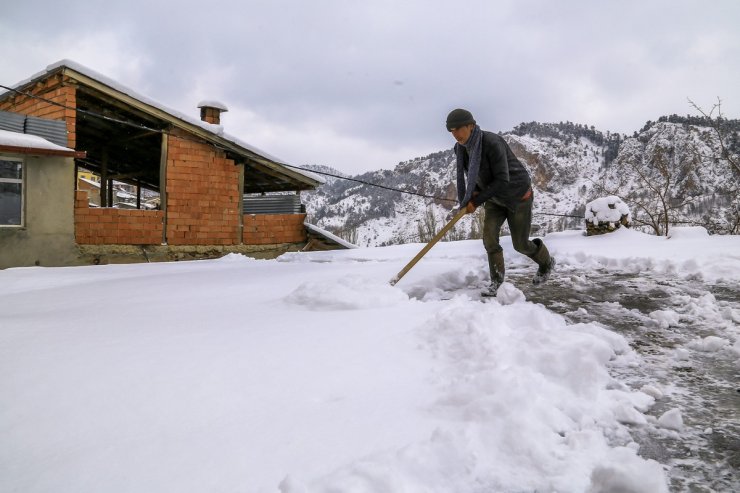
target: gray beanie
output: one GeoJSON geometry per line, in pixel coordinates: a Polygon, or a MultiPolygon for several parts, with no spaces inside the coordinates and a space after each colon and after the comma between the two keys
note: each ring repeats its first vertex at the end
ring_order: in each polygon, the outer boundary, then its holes
{"type": "Polygon", "coordinates": [[[450,131],[455,128],[458,128],[470,124],[475,124],[476,122],[471,113],[467,110],[458,108],[450,112],[448,116],[447,115],[446,126],[447,130],[450,131]]]}

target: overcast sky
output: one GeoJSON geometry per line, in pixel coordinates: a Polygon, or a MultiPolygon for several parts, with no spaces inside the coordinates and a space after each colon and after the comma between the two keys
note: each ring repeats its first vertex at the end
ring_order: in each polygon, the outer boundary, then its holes
{"type": "Polygon", "coordinates": [[[662,115],[695,113],[687,102],[687,96],[708,109],[721,96],[726,117],[740,118],[740,0],[664,1],[402,1],[347,0],[275,1],[81,1],[31,0],[4,4],[0,18],[0,84],[11,86],[63,58],[72,59],[174,109],[198,116],[197,103],[204,99],[222,101],[230,110],[221,118],[227,132],[293,164],[325,164],[349,173],[395,167],[396,163],[451,147],[453,141],[443,125],[447,113],[458,106],[470,109],[484,130],[506,131],[522,121],[556,122],[565,120],[629,134],[662,115]]]}

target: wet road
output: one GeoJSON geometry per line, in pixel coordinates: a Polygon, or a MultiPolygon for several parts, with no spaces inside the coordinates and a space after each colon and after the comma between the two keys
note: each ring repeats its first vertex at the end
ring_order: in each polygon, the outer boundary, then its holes
{"type": "Polygon", "coordinates": [[[639,367],[613,367],[613,375],[635,390],[645,385],[654,385],[665,393],[647,413],[657,418],[670,409],[680,408],[685,428],[678,433],[652,424],[632,427],[632,436],[641,446],[640,455],[657,460],[667,466],[671,491],[706,492],[740,492],[740,355],[726,348],[716,351],[699,351],[696,341],[709,336],[721,337],[731,342],[739,338],[740,286],[728,284],[707,285],[700,280],[683,280],[647,273],[636,275],[616,274],[605,271],[578,272],[566,266],[559,266],[557,274],[544,286],[536,288],[529,283],[534,269],[512,269],[507,273],[508,279],[524,292],[528,301],[541,304],[575,322],[597,322],[625,336],[644,361],[639,367]]]}

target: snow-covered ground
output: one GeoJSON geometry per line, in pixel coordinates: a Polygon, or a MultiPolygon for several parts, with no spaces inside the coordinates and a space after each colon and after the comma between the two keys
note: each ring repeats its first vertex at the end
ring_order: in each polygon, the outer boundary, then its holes
{"type": "MultiPolygon", "coordinates": [[[[393,288],[388,283],[422,245],[289,254],[267,261],[232,255],[213,261],[64,268],[21,268],[0,272],[0,491],[47,492],[345,492],[667,492],[679,470],[693,457],[645,453],[646,436],[679,442],[723,428],[722,413],[694,414],[684,386],[670,380],[670,368],[730,362],[725,371],[737,371],[740,354],[740,302],[736,297],[740,275],[740,237],[710,237],[699,229],[675,228],[670,240],[623,229],[602,237],[586,237],[578,231],[549,234],[544,240],[558,259],[558,271],[547,285],[533,290],[528,281],[536,268],[502,239],[511,276],[494,300],[482,302],[476,292],[486,281],[484,252],[480,240],[439,244],[393,288]],[[613,292],[595,298],[602,279],[604,286],[653,301],[645,315],[613,292]],[[641,339],[654,334],[670,340],[672,347],[659,355],[639,351],[641,339]],[[657,278],[676,281],[664,301],[649,290],[657,278]],[[696,323],[696,337],[682,337],[677,327],[696,323]],[[710,286],[730,295],[713,296],[710,286]]],[[[721,485],[738,486],[740,478],[729,474],[721,485]]]]}

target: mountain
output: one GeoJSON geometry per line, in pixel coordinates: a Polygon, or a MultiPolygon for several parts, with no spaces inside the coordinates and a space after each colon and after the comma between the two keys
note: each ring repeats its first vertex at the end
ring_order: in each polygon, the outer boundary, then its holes
{"type": "MultiPolygon", "coordinates": [[[[631,137],[569,122],[552,123],[524,122],[502,136],[531,173],[535,195],[533,227],[537,234],[584,227],[583,219],[586,203],[601,196],[615,194],[623,198],[645,229],[663,234],[665,211],[672,223],[704,224],[711,232],[739,232],[738,215],[738,173],[723,155],[723,149],[709,119],[671,115],[647,124],[631,137]]],[[[455,159],[452,148],[400,163],[392,170],[380,170],[349,177],[357,182],[328,177],[327,182],[315,191],[302,194],[309,221],[361,246],[375,246],[428,240],[444,223],[456,206],[455,159]],[[430,197],[401,193],[398,189],[430,197]]],[[[740,120],[724,120],[722,128],[727,155],[737,163],[740,120]]],[[[481,217],[477,214],[464,217],[453,231],[449,239],[480,238],[481,217]]],[[[344,174],[324,166],[305,166],[312,170],[339,176],[344,174]]]]}

